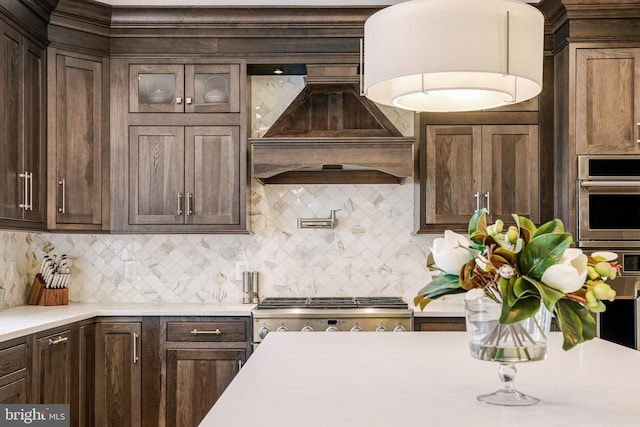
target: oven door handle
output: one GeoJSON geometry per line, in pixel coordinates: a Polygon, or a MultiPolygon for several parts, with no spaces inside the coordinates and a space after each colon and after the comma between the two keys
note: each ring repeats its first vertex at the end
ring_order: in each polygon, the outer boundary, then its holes
{"type": "Polygon", "coordinates": [[[636,187],[640,188],[640,181],[581,181],[580,186],[584,188],[592,188],[598,187],[596,188],[615,187],[636,187]]]}

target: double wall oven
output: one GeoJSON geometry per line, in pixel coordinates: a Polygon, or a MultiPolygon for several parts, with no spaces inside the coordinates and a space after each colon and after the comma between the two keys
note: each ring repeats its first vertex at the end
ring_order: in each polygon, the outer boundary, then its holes
{"type": "Polygon", "coordinates": [[[622,275],[610,283],[617,294],[615,301],[604,303],[607,307],[606,311],[598,315],[599,337],[636,349],[640,349],[640,167],[640,156],[608,156],[579,156],[578,161],[577,207],[578,245],[588,252],[602,250],[616,252],[619,256],[618,262],[623,266],[622,275]]]}

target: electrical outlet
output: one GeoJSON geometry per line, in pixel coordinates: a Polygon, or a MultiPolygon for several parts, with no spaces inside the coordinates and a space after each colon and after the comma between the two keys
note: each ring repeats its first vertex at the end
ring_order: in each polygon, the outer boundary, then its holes
{"type": "Polygon", "coordinates": [[[138,274],[138,268],[137,261],[133,260],[128,260],[124,262],[124,279],[127,280],[131,280],[136,278],[138,274]]]}
{"type": "Polygon", "coordinates": [[[249,265],[248,261],[236,261],[236,280],[242,280],[243,276],[243,273],[249,269],[249,265]]]}

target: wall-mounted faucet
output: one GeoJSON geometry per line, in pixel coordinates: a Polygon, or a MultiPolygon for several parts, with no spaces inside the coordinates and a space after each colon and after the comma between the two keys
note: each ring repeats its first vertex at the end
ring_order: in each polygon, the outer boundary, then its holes
{"type": "Polygon", "coordinates": [[[329,218],[299,218],[297,223],[298,229],[309,228],[334,229],[336,225],[336,214],[337,210],[331,210],[331,214],[329,218]]]}

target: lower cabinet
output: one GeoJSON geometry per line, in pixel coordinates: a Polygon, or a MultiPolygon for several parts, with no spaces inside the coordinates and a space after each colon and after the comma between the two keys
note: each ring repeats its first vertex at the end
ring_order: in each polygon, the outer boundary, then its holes
{"type": "Polygon", "coordinates": [[[465,317],[414,317],[414,331],[466,331],[465,317]]]}
{"type": "Polygon", "coordinates": [[[96,323],[95,350],[95,427],[139,427],[141,423],[141,361],[139,357],[141,326],[140,322],[100,322],[96,323]]]}
{"type": "Polygon", "coordinates": [[[250,323],[248,318],[232,318],[166,318],[161,322],[166,333],[164,337],[166,384],[166,427],[197,427],[202,420],[241,368],[250,351],[250,344],[248,340],[250,323]]]}
{"type": "Polygon", "coordinates": [[[27,403],[28,373],[28,359],[29,361],[27,342],[18,342],[14,340],[9,342],[0,344],[0,404],[23,404],[27,403]]]}
{"type": "Polygon", "coordinates": [[[56,332],[45,332],[45,336],[36,336],[34,350],[32,382],[33,392],[33,403],[40,404],[71,404],[72,362],[72,357],[74,342],[69,329],[56,332]]]}

